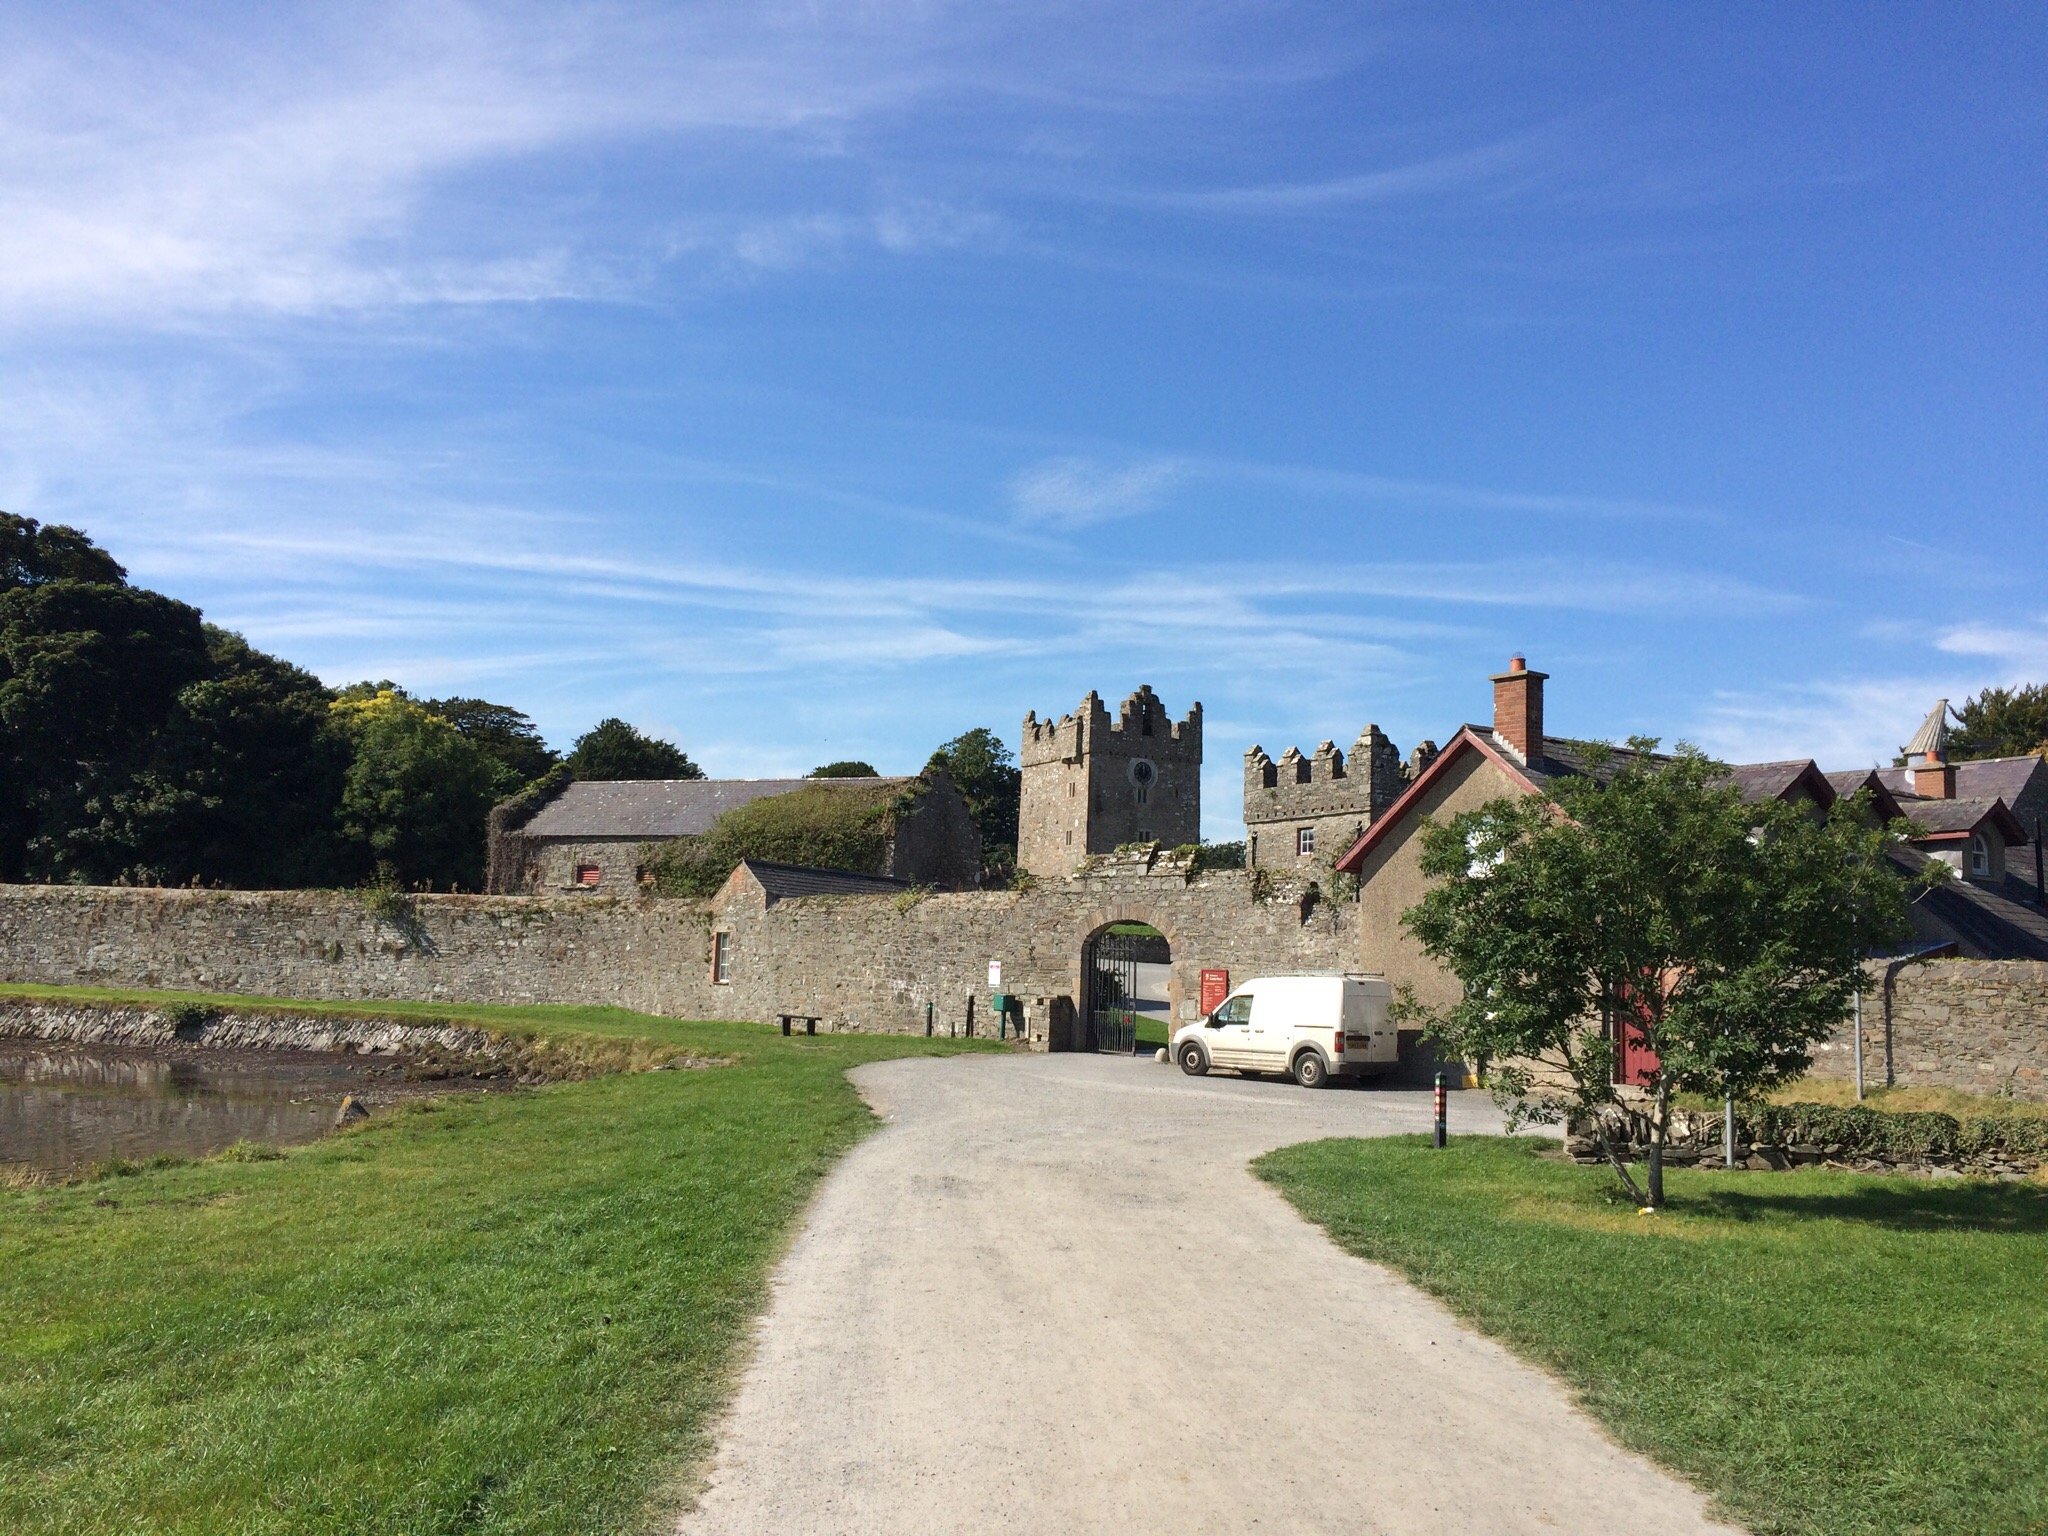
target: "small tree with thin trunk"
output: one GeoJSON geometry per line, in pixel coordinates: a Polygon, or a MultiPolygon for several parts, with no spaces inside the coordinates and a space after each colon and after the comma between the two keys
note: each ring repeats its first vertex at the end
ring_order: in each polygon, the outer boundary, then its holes
{"type": "Polygon", "coordinates": [[[1687,747],[1659,758],[1654,741],[1636,739],[1625,754],[1594,754],[1596,772],[1557,780],[1546,794],[1499,800],[1423,828],[1421,869],[1435,883],[1402,920],[1428,953],[1459,977],[1464,997],[1441,1011],[1405,1005],[1434,1038],[1467,1059],[1490,1064],[1489,1085],[1515,1124],[1581,1116],[1600,1124],[1600,1110],[1617,1103],[1618,1044],[1627,1029],[1649,1065],[1638,1086],[1651,1129],[1647,1173],[1641,1186],[1602,1128],[1607,1156],[1632,1199],[1651,1208],[1664,1205],[1663,1156],[1675,1093],[1754,1095],[1799,1077],[1848,1012],[1863,952],[1906,933],[1904,884],[1883,854],[1897,835],[1851,805],[1822,820],[1807,806],[1745,802],[1720,764],[1687,747]]]}

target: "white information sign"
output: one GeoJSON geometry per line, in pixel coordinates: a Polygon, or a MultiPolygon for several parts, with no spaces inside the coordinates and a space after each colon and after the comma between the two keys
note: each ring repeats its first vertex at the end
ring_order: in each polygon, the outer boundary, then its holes
{"type": "Polygon", "coordinates": [[[988,970],[988,985],[991,990],[1000,990],[1002,985],[1002,965],[1000,961],[992,959],[989,963],[988,970]]]}

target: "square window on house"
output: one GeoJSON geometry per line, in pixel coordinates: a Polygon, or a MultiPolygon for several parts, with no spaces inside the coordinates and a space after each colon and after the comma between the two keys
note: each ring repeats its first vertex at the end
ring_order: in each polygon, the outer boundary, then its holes
{"type": "Polygon", "coordinates": [[[576,886],[584,888],[596,888],[601,882],[601,868],[593,863],[580,863],[575,866],[573,882],[576,886]]]}
{"type": "Polygon", "coordinates": [[[721,930],[713,935],[712,960],[712,974],[711,979],[714,984],[730,984],[730,949],[732,934],[721,930]]]}
{"type": "Polygon", "coordinates": [[[1297,856],[1313,855],[1316,850],[1316,833],[1313,826],[1297,828],[1297,856]]]}

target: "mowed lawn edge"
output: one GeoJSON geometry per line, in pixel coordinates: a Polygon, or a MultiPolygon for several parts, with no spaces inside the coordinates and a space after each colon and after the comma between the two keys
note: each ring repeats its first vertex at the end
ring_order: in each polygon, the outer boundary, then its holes
{"type": "Polygon", "coordinates": [[[2048,1212],[2048,1186],[1854,1175],[1818,1168],[1776,1175],[1674,1170],[1670,1211],[1643,1217],[1621,1198],[1610,1173],[1543,1156],[1540,1138],[1462,1138],[1440,1153],[1420,1137],[1302,1143],[1260,1157],[1253,1168],[1347,1251],[1393,1268],[1521,1356],[1557,1375],[1623,1445],[1657,1459],[1715,1497],[1719,1513],[1764,1536],[1846,1536],[1850,1533],[2038,1533],[2048,1529],[2048,1212]]]}
{"type": "MultiPolygon", "coordinates": [[[[437,1005],[300,1005],[300,1010],[443,1019],[527,1037],[637,1039],[721,1066],[607,1075],[508,1094],[445,1097],[378,1115],[362,1126],[266,1161],[206,1160],[55,1188],[0,1191],[0,1528],[10,1532],[617,1532],[657,1526],[693,1493],[775,1265],[826,1171],[878,1123],[844,1073],[867,1060],[992,1048],[989,1043],[843,1034],[787,1040],[756,1024],[680,1022],[616,1010],[437,1005]]],[[[34,988],[37,997],[85,1002],[192,1001],[192,994],[34,988]]],[[[240,997],[198,1000],[262,1009],[272,1001],[240,997]]]]}

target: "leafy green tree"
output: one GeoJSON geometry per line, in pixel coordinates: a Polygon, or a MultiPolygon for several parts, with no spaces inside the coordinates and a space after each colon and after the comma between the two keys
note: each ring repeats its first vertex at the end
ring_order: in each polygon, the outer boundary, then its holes
{"type": "Polygon", "coordinates": [[[207,624],[208,676],[180,690],[170,715],[151,741],[146,759],[113,800],[114,814],[101,823],[103,865],[115,867],[113,878],[139,883],[178,884],[197,882],[243,887],[286,888],[332,883],[342,875],[343,856],[335,819],[350,753],[349,741],[331,720],[331,693],[312,675],[254,649],[239,635],[207,624]]]}
{"type": "Polygon", "coordinates": [[[1610,1145],[1609,1157],[1632,1198],[1653,1208],[1664,1204],[1663,1153],[1675,1093],[1754,1095],[1805,1073],[1813,1046],[1831,1036],[1846,1015],[1864,952],[1905,934],[1905,887],[1884,854],[1895,834],[1852,812],[1822,820],[1785,803],[1748,804],[1725,780],[1726,768],[1685,747],[1667,760],[1649,756],[1656,743],[1639,739],[1609,781],[1583,775],[1557,781],[1547,795],[1497,800],[1423,829],[1421,869],[1435,883],[1402,920],[1428,953],[1462,982],[1462,1000],[1440,1011],[1402,1005],[1454,1052],[1489,1065],[1491,1087],[1516,1120],[1550,1121],[1572,1112],[1592,1118],[1616,1100],[1617,1041],[1626,1027],[1656,1059],[1645,1084],[1652,1145],[1643,1188],[1610,1145]]]}
{"type": "Polygon", "coordinates": [[[501,766],[492,756],[423,705],[393,690],[337,701],[332,711],[353,747],[338,809],[341,830],[363,873],[386,866],[402,886],[476,889],[483,883],[486,820],[500,781],[501,766]]]}
{"type": "Polygon", "coordinates": [[[1019,829],[1021,774],[1004,739],[989,728],[974,728],[941,745],[933,754],[929,766],[943,766],[965,798],[983,839],[983,880],[1000,882],[1009,878],[1015,866],[1019,829]]]}
{"type": "Polygon", "coordinates": [[[65,525],[43,525],[32,519],[0,511],[0,591],[64,580],[116,586],[126,585],[126,571],[82,531],[65,525]]]}
{"type": "MultiPolygon", "coordinates": [[[[181,689],[208,676],[210,660],[198,610],[144,589],[61,576],[20,581],[0,591],[0,817],[0,878],[102,882],[120,874],[118,798],[148,764],[156,739],[173,714],[181,689]]],[[[76,566],[93,563],[70,550],[64,556],[76,566]]]]}
{"type": "Polygon", "coordinates": [[[675,744],[645,735],[622,719],[614,717],[602,721],[575,741],[566,762],[571,774],[578,780],[703,779],[705,773],[675,744]]]}
{"type": "Polygon", "coordinates": [[[548,746],[531,719],[518,709],[480,699],[459,697],[425,701],[426,709],[448,722],[459,734],[485,751],[505,770],[502,789],[506,794],[546,773],[562,759],[548,746]]]}
{"type": "Polygon", "coordinates": [[[815,779],[879,777],[878,769],[863,760],[840,760],[815,767],[807,777],[815,779]]]}
{"type": "Polygon", "coordinates": [[[1956,709],[1957,725],[1948,738],[1949,756],[1955,760],[1978,759],[2048,753],[2048,685],[2038,684],[2014,688],[1988,688],[1956,709]]]}

